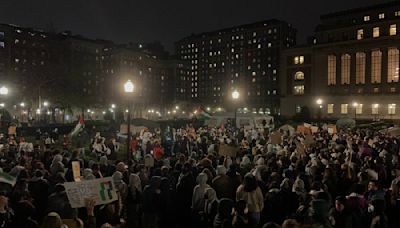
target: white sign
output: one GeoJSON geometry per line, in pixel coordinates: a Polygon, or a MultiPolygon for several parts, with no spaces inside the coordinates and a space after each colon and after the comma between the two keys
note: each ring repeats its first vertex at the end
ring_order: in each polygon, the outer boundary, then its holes
{"type": "Polygon", "coordinates": [[[112,177],[106,177],[108,178],[103,178],[91,180],[82,181],[78,182],[68,182],[64,183],[67,195],[72,208],[76,208],[85,207],[85,200],[92,199],[96,202],[95,205],[106,204],[114,201],[118,199],[118,197],[115,186],[113,182],[112,177]]]}

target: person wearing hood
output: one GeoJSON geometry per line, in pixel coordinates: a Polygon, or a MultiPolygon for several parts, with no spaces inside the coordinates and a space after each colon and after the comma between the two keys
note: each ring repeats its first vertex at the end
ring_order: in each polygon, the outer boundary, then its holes
{"type": "Polygon", "coordinates": [[[108,165],[108,158],[105,156],[101,156],[99,160],[100,170],[102,174],[104,177],[108,177],[112,175],[115,169],[115,165],[113,168],[109,163],[108,165]]]}
{"type": "Polygon", "coordinates": [[[127,220],[128,226],[134,228],[138,227],[137,228],[141,227],[141,209],[142,191],[142,187],[140,177],[136,174],[131,174],[129,178],[129,182],[127,200],[126,208],[127,210],[127,220]]]}
{"type": "Polygon", "coordinates": [[[150,180],[149,185],[146,186],[143,191],[143,199],[142,203],[143,207],[143,223],[142,223],[144,228],[157,228],[159,223],[159,219],[161,204],[161,189],[160,191],[161,183],[161,178],[158,176],[153,176],[150,180]]]}
{"type": "Polygon", "coordinates": [[[213,228],[232,228],[232,219],[233,219],[232,215],[232,211],[234,206],[234,202],[232,200],[228,199],[221,199],[218,206],[218,212],[216,216],[215,217],[213,224],[213,228]]]}
{"type": "Polygon", "coordinates": [[[53,159],[50,167],[50,171],[51,175],[54,175],[60,172],[64,173],[64,164],[62,162],[63,158],[62,155],[58,154],[56,155],[55,155],[53,159]]]}
{"type": "Polygon", "coordinates": [[[234,194],[233,196],[231,195],[232,191],[232,185],[231,180],[226,174],[227,171],[224,165],[218,165],[217,168],[216,172],[217,176],[212,180],[212,186],[216,192],[217,193],[217,197],[221,199],[222,198],[229,198],[234,199],[234,194]]]}
{"type": "Polygon", "coordinates": [[[198,214],[203,212],[204,208],[205,199],[204,198],[205,192],[207,188],[211,188],[210,187],[207,183],[208,178],[206,173],[200,173],[196,178],[198,185],[195,186],[193,192],[192,201],[192,205],[191,207],[194,214],[194,215],[198,215],[198,214]]]}
{"type": "Polygon", "coordinates": [[[128,187],[126,183],[125,183],[123,179],[123,175],[120,171],[116,171],[113,175],[112,178],[117,191],[120,197],[121,202],[124,203],[125,203],[126,198],[128,193],[128,187]]]}
{"type": "Polygon", "coordinates": [[[83,180],[91,180],[96,179],[96,178],[93,173],[92,169],[87,168],[83,170],[83,180]]]}
{"type": "Polygon", "coordinates": [[[257,227],[260,221],[260,214],[263,209],[264,205],[264,198],[262,192],[260,188],[257,184],[257,180],[256,179],[252,174],[249,173],[245,175],[243,183],[238,187],[236,194],[236,201],[244,200],[247,204],[249,213],[249,223],[250,227],[257,227]]]}
{"type": "Polygon", "coordinates": [[[217,198],[217,195],[214,189],[212,188],[207,188],[205,192],[204,199],[205,197],[204,214],[205,225],[207,225],[207,227],[212,227],[213,221],[218,211],[218,204],[219,202],[217,198]]]}

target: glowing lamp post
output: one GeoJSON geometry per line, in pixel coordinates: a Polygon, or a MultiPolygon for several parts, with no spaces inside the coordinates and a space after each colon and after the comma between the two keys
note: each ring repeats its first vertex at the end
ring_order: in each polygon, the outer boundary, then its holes
{"type": "Polygon", "coordinates": [[[318,105],[318,120],[319,124],[321,120],[321,111],[323,107],[322,104],[323,104],[323,100],[319,98],[316,100],[316,104],[318,105]]]}
{"type": "Polygon", "coordinates": [[[128,80],[124,85],[124,91],[125,93],[128,97],[127,122],[127,160],[129,163],[131,156],[131,151],[130,147],[131,137],[130,127],[131,121],[131,105],[130,96],[133,94],[134,90],[134,84],[130,81],[132,80],[128,80]]]}
{"type": "Polygon", "coordinates": [[[237,125],[237,103],[236,101],[239,99],[240,95],[238,91],[236,90],[235,89],[232,93],[232,99],[233,99],[235,103],[234,106],[234,126],[236,129],[237,125]]]}

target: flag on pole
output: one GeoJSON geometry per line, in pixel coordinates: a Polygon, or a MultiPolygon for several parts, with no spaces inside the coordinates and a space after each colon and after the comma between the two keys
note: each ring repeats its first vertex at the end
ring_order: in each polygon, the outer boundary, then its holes
{"type": "Polygon", "coordinates": [[[195,117],[198,119],[203,120],[210,119],[212,117],[210,113],[206,112],[205,110],[200,107],[196,110],[195,115],[195,117]]]}
{"type": "Polygon", "coordinates": [[[7,173],[3,172],[0,172],[0,182],[9,184],[13,186],[16,184],[16,178],[12,176],[7,173]]]}
{"type": "Polygon", "coordinates": [[[77,124],[70,134],[72,138],[74,136],[75,136],[80,132],[81,132],[84,127],[84,121],[82,116],[81,115],[77,124]]]}

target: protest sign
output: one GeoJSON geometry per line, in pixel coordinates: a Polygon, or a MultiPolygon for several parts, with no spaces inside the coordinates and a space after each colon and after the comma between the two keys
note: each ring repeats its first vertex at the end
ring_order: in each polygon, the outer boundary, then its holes
{"type": "Polygon", "coordinates": [[[228,157],[234,158],[236,157],[239,150],[239,148],[232,146],[227,145],[225,144],[221,144],[219,147],[219,155],[222,156],[226,156],[224,157],[230,156],[228,157]]]}
{"type": "Polygon", "coordinates": [[[271,144],[281,144],[282,138],[282,134],[279,132],[274,132],[272,133],[271,134],[271,144]]]}
{"type": "Polygon", "coordinates": [[[76,208],[85,207],[85,201],[89,199],[93,199],[96,205],[106,204],[114,201],[118,199],[118,196],[111,176],[106,178],[103,178],[91,180],[82,181],[78,182],[68,182],[64,183],[65,191],[66,189],[67,196],[72,208],[76,208]]]}
{"type": "Polygon", "coordinates": [[[80,169],[80,162],[78,161],[72,161],[72,168],[74,181],[79,182],[81,180],[80,169]]]}
{"type": "Polygon", "coordinates": [[[318,131],[318,127],[314,126],[311,126],[311,132],[313,133],[317,133],[318,131]]]}
{"type": "Polygon", "coordinates": [[[331,134],[336,134],[337,132],[336,125],[328,125],[328,133],[331,134]]]}
{"type": "Polygon", "coordinates": [[[14,125],[11,125],[8,129],[8,135],[16,135],[16,128],[18,128],[14,125]]]}

